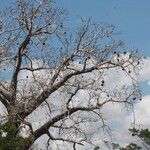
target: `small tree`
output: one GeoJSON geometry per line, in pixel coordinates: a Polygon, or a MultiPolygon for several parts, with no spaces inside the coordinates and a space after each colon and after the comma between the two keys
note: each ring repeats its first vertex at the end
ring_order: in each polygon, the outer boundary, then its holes
{"type": "Polygon", "coordinates": [[[132,132],[132,136],[137,136],[142,142],[142,144],[145,150],[146,148],[146,150],[150,149],[150,133],[149,129],[141,129],[141,130],[133,128],[134,129],[128,129],[132,132]]]}
{"type": "MultiPolygon", "coordinates": [[[[109,144],[111,148],[109,149],[118,150],[142,150],[140,149],[149,150],[150,148],[150,133],[149,129],[141,129],[141,130],[134,128],[128,130],[131,132],[132,136],[136,136],[142,141],[137,144],[133,143],[129,143],[126,147],[122,147],[118,144],[114,143],[109,144]]],[[[107,143],[109,142],[107,141],[106,141],[107,143]]]]}
{"type": "Polygon", "coordinates": [[[129,52],[125,51],[121,48],[124,42],[116,40],[114,36],[116,33],[114,26],[106,24],[95,24],[88,20],[82,20],[80,27],[72,31],[67,27],[67,23],[64,22],[67,17],[67,13],[61,8],[56,7],[52,1],[28,0],[19,0],[9,8],[1,12],[0,17],[1,21],[0,30],[0,73],[0,100],[7,110],[7,119],[1,123],[1,141],[8,141],[2,142],[0,146],[4,149],[15,149],[21,150],[30,148],[38,138],[45,134],[49,137],[48,146],[50,146],[50,141],[61,141],[71,143],[75,149],[77,144],[82,145],[88,143],[92,143],[92,138],[83,125],[98,123],[102,128],[106,127],[102,113],[104,106],[109,103],[113,104],[118,103],[132,106],[135,100],[140,98],[136,77],[139,63],[139,58],[136,51],[133,50],[129,52]],[[33,128],[33,124],[27,120],[33,112],[43,106],[49,108],[49,116],[45,122],[36,129],[33,128]],[[120,87],[116,85],[109,88],[110,84],[107,79],[107,75],[117,72],[124,76],[128,76],[131,80],[130,85],[126,84],[120,87]],[[21,137],[20,133],[22,124],[28,126],[31,134],[26,138],[21,137]],[[82,98],[81,93],[85,93],[82,98]],[[6,135],[2,136],[4,132],[6,135]],[[13,148],[11,144],[13,142],[13,148]]]}
{"type": "Polygon", "coordinates": [[[141,150],[141,147],[134,143],[131,143],[124,148],[120,148],[120,150],[141,150]]]}

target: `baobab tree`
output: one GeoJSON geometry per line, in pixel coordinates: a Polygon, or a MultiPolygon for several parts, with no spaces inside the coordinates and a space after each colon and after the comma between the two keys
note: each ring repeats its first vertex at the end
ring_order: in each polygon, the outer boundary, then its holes
{"type": "MultiPolygon", "coordinates": [[[[38,138],[44,135],[48,136],[47,149],[51,146],[51,142],[61,141],[71,144],[73,149],[78,145],[84,146],[87,143],[92,145],[92,139],[89,132],[84,125],[91,124],[99,124],[99,128],[107,128],[102,112],[105,105],[109,103],[114,104],[125,104],[125,106],[132,106],[135,100],[140,99],[140,93],[138,88],[137,79],[140,58],[135,50],[127,51],[123,49],[123,42],[117,39],[115,36],[117,32],[114,26],[104,23],[99,24],[93,23],[90,19],[86,20],[81,19],[81,23],[77,29],[70,29],[65,21],[68,17],[67,13],[64,9],[56,7],[52,1],[28,0],[19,0],[13,5],[0,13],[0,19],[0,101],[7,111],[5,118],[1,119],[1,147],[4,149],[15,149],[26,150],[30,148],[38,138]],[[38,127],[34,127],[32,120],[34,118],[33,113],[44,108],[49,110],[47,117],[38,127]],[[130,84],[124,84],[116,85],[116,80],[112,86],[107,76],[115,73],[130,78],[130,84]],[[22,137],[22,125],[27,126],[30,133],[27,137],[22,137]]],[[[34,116],[37,118],[41,116],[34,116]]]]}

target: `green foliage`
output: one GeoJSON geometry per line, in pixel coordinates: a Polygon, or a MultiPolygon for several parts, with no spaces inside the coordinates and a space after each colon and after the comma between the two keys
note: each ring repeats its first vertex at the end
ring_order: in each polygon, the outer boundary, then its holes
{"type": "Polygon", "coordinates": [[[9,138],[15,137],[16,133],[17,135],[18,130],[15,124],[10,122],[8,122],[0,126],[0,135],[2,135],[2,133],[7,133],[7,137],[11,137],[9,138]]]}
{"type": "Polygon", "coordinates": [[[19,131],[17,127],[14,123],[6,122],[8,123],[6,123],[2,125],[0,125],[0,150],[19,150],[23,149],[25,145],[27,145],[31,140],[30,136],[29,138],[24,138],[17,135],[18,131],[19,131]],[[4,137],[3,133],[7,133],[6,134],[4,137]]]}
{"type": "Polygon", "coordinates": [[[100,148],[101,147],[97,146],[93,149],[95,150],[99,150],[100,148]]]}
{"type": "Polygon", "coordinates": [[[131,143],[126,146],[127,147],[122,147],[118,144],[114,143],[111,143],[112,149],[115,150],[142,150],[142,148],[144,145],[144,149],[149,150],[150,148],[150,133],[149,129],[141,129],[141,130],[134,128],[128,130],[131,132],[132,136],[136,136],[140,139],[141,139],[143,145],[139,146],[140,145],[134,144],[136,143],[131,143]]]}
{"type": "Polygon", "coordinates": [[[112,149],[115,150],[120,150],[120,145],[115,143],[112,143],[112,149]]]}
{"type": "Polygon", "coordinates": [[[146,144],[150,146],[150,133],[149,129],[143,129],[139,130],[134,128],[133,129],[129,129],[132,133],[133,136],[138,136],[138,138],[139,138],[146,144]]]}
{"type": "Polygon", "coordinates": [[[148,145],[150,145],[150,131],[147,129],[143,130],[141,130],[138,136],[148,145]]]}
{"type": "Polygon", "coordinates": [[[144,129],[143,131],[143,128],[140,132],[139,136],[145,138],[149,138],[150,140],[150,131],[148,129],[144,129]]]}
{"type": "Polygon", "coordinates": [[[106,147],[107,146],[109,150],[141,150],[141,147],[135,144],[136,143],[131,143],[125,147],[121,147],[119,144],[115,143],[110,143],[109,147],[107,143],[106,147]]]}
{"type": "Polygon", "coordinates": [[[120,148],[120,150],[141,150],[141,147],[135,144],[135,143],[131,143],[124,148],[120,148]]]}

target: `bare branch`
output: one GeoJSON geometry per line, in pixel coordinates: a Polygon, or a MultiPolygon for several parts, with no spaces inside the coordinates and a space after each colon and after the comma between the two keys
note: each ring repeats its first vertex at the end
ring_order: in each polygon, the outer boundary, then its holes
{"type": "Polygon", "coordinates": [[[95,110],[98,110],[104,105],[111,102],[112,103],[128,103],[128,100],[120,101],[111,99],[106,101],[105,101],[100,104],[96,105],[98,106],[84,107],[79,107],[71,108],[63,113],[59,115],[58,115],[47,122],[39,128],[34,132],[35,139],[39,138],[41,135],[46,134],[50,127],[54,125],[55,123],[68,116],[70,116],[74,113],[78,111],[85,111],[90,112],[91,110],[91,112],[95,110]]]}

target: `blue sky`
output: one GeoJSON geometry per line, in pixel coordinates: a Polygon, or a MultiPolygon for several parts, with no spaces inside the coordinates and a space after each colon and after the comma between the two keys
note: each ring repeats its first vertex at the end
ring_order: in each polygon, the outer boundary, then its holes
{"type": "Polygon", "coordinates": [[[65,0],[60,0],[62,1],[57,1],[57,3],[65,8],[69,11],[71,17],[73,21],[78,20],[79,16],[86,17],[92,17],[94,21],[99,22],[103,21],[108,23],[113,24],[118,28],[121,33],[120,38],[126,42],[126,46],[132,48],[138,48],[140,53],[141,53],[146,56],[150,56],[150,21],[149,17],[150,11],[150,1],[148,0],[115,0],[65,0]]]}

